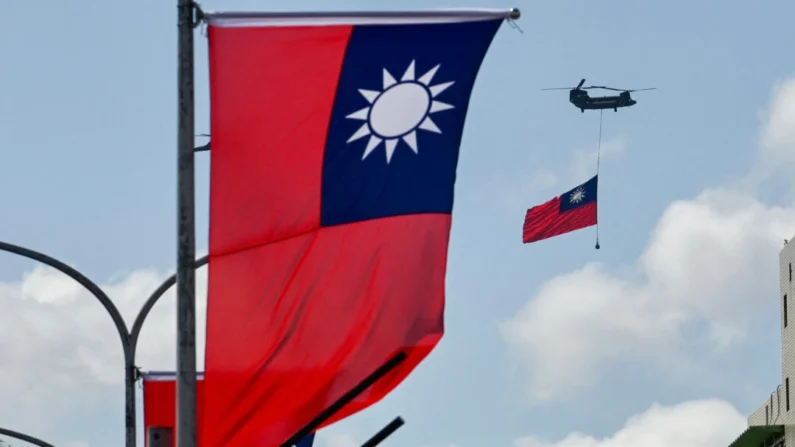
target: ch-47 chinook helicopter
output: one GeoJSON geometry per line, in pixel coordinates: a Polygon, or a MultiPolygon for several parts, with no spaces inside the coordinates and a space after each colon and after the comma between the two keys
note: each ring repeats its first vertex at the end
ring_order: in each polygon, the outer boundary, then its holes
{"type": "Polygon", "coordinates": [[[584,113],[585,109],[593,110],[612,109],[617,112],[618,108],[633,106],[637,101],[631,98],[630,93],[635,91],[654,90],[657,88],[634,89],[626,90],[603,86],[592,86],[582,87],[586,79],[582,79],[576,87],[572,88],[549,88],[541,90],[570,90],[569,101],[584,113]],[[618,95],[595,97],[590,97],[586,91],[588,89],[600,89],[617,91],[622,92],[618,95]]]}

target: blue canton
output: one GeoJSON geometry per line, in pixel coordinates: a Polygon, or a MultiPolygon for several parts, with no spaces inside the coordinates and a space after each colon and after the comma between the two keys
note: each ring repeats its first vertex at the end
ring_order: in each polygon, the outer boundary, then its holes
{"type": "Polygon", "coordinates": [[[598,176],[594,176],[589,180],[565,193],[560,198],[560,213],[562,213],[577,208],[596,201],[597,197],[598,176]]]}
{"type": "MultiPolygon", "coordinates": [[[[372,219],[418,213],[451,213],[459,148],[471,92],[482,61],[502,20],[490,20],[459,23],[396,25],[361,25],[353,28],[340,76],[327,136],[323,168],[321,211],[321,226],[337,225],[372,219]],[[432,99],[453,107],[427,115],[434,121],[432,125],[415,129],[417,152],[400,134],[392,144],[392,157],[387,161],[387,142],[383,141],[364,157],[372,135],[383,137],[381,128],[369,126],[377,113],[371,102],[360,90],[381,94],[384,89],[384,70],[390,73],[398,83],[413,61],[416,80],[439,65],[428,86],[453,83],[432,99]],[[358,132],[365,132],[371,135],[348,141],[358,132]],[[362,112],[358,119],[348,118],[356,112],[362,112]]],[[[410,102],[409,95],[398,101],[410,102]]],[[[426,113],[433,112],[430,104],[426,113]]]]}

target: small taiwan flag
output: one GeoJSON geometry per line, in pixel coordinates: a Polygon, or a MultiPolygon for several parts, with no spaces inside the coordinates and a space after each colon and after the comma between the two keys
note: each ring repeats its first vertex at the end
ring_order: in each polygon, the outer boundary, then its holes
{"type": "Polygon", "coordinates": [[[597,224],[597,190],[598,176],[595,176],[586,182],[559,196],[554,198],[543,204],[530,208],[526,214],[523,227],[523,243],[531,243],[595,225],[597,224]]]}

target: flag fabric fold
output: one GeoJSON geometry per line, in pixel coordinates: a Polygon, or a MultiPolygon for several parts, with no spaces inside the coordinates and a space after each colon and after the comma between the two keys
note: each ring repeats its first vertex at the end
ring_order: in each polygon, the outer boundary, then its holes
{"type": "Polygon", "coordinates": [[[597,224],[597,192],[598,176],[594,176],[586,182],[551,200],[527,210],[523,227],[523,243],[530,243],[546,239],[595,225],[597,224]]]}
{"type": "Polygon", "coordinates": [[[313,16],[312,20],[260,21],[253,17],[210,16],[208,25],[212,143],[211,160],[209,273],[202,442],[203,447],[277,446],[402,349],[408,358],[325,424],[331,423],[368,407],[399,385],[434,348],[444,332],[445,276],[458,153],[471,93],[481,64],[504,17],[470,15],[393,18],[357,16],[344,21],[313,16]]]}

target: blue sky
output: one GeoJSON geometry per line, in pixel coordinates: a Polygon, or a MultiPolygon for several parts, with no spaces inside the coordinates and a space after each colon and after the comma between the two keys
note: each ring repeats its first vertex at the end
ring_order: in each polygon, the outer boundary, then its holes
{"type": "MultiPolygon", "coordinates": [[[[399,389],[375,407],[331,428],[327,446],[351,436],[361,441],[398,414],[408,421],[389,446],[510,445],[524,435],[554,442],[574,431],[607,438],[656,401],[665,406],[702,398],[724,399],[744,415],[755,409],[780,382],[775,264],[781,239],[795,235],[791,179],[775,173],[748,180],[768,160],[792,163],[791,115],[768,120],[774,86],[795,75],[792,49],[793,2],[634,2],[629,0],[525,3],[373,2],[342,0],[333,9],[377,9],[478,6],[522,9],[521,33],[504,24],[493,43],[475,84],[461,148],[448,275],[446,335],[439,347],[399,389]],[[571,188],[594,174],[599,112],[581,113],[567,102],[566,91],[542,92],[540,88],[573,86],[583,77],[591,84],[628,88],[658,87],[656,91],[636,93],[637,106],[604,114],[603,155],[600,182],[600,251],[593,250],[593,228],[526,247],[520,243],[521,225],[525,210],[571,188]],[[665,263],[695,260],[697,254],[706,260],[691,267],[705,270],[701,283],[665,263]],[[721,275],[734,277],[728,296],[719,292],[721,275]],[[744,276],[742,266],[751,266],[758,275],[744,276]],[[555,376],[572,380],[572,386],[554,382],[555,376]],[[782,131],[767,139],[774,124],[782,131]]],[[[50,1],[6,4],[0,36],[0,85],[4,86],[0,108],[0,196],[3,206],[0,239],[37,249],[63,259],[122,294],[138,289],[130,282],[171,271],[176,257],[176,2],[145,0],[132,5],[96,0],[84,0],[79,4],[50,1]]],[[[0,418],[61,445],[112,445],[123,439],[121,361],[112,328],[93,303],[68,311],[78,292],[55,277],[30,277],[34,264],[4,255],[0,259],[0,299],[28,306],[36,290],[52,297],[47,315],[81,318],[80,324],[53,323],[34,307],[25,307],[25,318],[0,311],[0,351],[12,350],[0,364],[0,400],[18,401],[25,411],[0,408],[0,418]],[[15,374],[35,367],[53,394],[31,393],[42,382],[17,384],[15,374]],[[66,375],[63,365],[109,377],[104,381],[66,375]],[[44,402],[49,396],[73,396],[59,406],[44,402]],[[60,347],[68,337],[83,350],[60,347]]],[[[209,131],[206,40],[196,34],[196,131],[209,131]]],[[[213,10],[330,9],[324,2],[218,0],[201,3],[213,10]]],[[[209,157],[197,155],[197,224],[199,251],[206,248],[209,157]]],[[[151,336],[153,369],[172,369],[154,332],[151,336]]],[[[162,308],[166,329],[171,309],[162,308]]]]}

